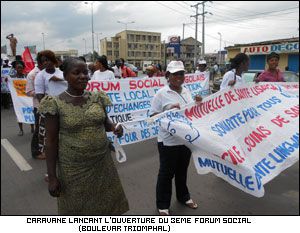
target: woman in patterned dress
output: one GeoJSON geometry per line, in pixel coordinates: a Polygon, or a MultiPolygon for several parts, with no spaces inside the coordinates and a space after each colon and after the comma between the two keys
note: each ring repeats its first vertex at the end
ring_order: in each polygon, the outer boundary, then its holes
{"type": "Polygon", "coordinates": [[[86,64],[78,58],[71,58],[64,61],[64,77],[68,82],[68,89],[57,97],[48,96],[44,97],[39,106],[39,112],[46,115],[46,130],[47,134],[46,147],[47,167],[49,179],[48,188],[50,195],[57,198],[58,202],[58,213],[62,215],[119,215],[125,213],[128,209],[128,203],[110,153],[109,145],[109,141],[106,135],[106,131],[113,131],[117,136],[121,136],[123,133],[122,127],[118,127],[110,121],[106,114],[105,107],[111,104],[110,100],[104,92],[93,93],[85,91],[88,80],[88,70],[86,64]]]}

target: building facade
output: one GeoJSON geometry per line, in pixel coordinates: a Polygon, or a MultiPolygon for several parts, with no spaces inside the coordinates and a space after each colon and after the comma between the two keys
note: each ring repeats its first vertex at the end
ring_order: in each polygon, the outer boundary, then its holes
{"type": "Polygon", "coordinates": [[[157,63],[161,62],[161,33],[140,31],[127,30],[117,33],[115,37],[107,38],[102,39],[100,43],[101,49],[102,54],[107,56],[108,60],[113,62],[119,58],[123,58],[129,63],[133,64],[138,67],[142,67],[144,61],[152,61],[153,63],[157,63]]]}
{"type": "Polygon", "coordinates": [[[197,42],[197,48],[196,55],[195,53],[195,45],[196,41],[194,38],[190,37],[180,41],[182,42],[180,44],[181,46],[180,58],[183,62],[184,60],[185,68],[188,70],[194,69],[196,64],[195,65],[195,54],[197,58],[196,62],[197,64],[197,60],[199,60],[201,53],[201,49],[202,43],[198,41],[197,42]]]}
{"type": "Polygon", "coordinates": [[[245,53],[250,56],[250,65],[249,69],[258,70],[263,70],[267,68],[267,64],[266,57],[268,53],[275,52],[280,55],[279,65],[279,69],[284,70],[287,66],[290,71],[299,72],[299,37],[295,38],[292,38],[266,41],[248,44],[239,44],[232,46],[226,47],[228,54],[228,61],[240,52],[245,53]]]}
{"type": "Polygon", "coordinates": [[[55,55],[55,56],[60,57],[63,61],[65,58],[72,57],[77,57],[78,55],[78,50],[69,50],[67,51],[54,51],[55,55]]]}

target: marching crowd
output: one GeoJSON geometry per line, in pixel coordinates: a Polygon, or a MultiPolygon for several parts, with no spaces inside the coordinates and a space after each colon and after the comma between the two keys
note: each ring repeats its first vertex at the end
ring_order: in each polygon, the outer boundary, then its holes
{"type": "MultiPolygon", "coordinates": [[[[24,73],[24,63],[20,57],[16,56],[16,60],[11,64],[10,77],[21,79],[27,79],[26,94],[32,97],[35,120],[35,125],[31,125],[32,133],[31,150],[33,159],[46,159],[48,189],[51,196],[57,197],[59,215],[117,215],[125,213],[129,208],[127,199],[111,156],[111,146],[105,132],[112,132],[120,138],[123,134],[123,128],[112,123],[106,112],[106,106],[112,104],[105,92],[92,93],[85,90],[89,80],[101,81],[118,79],[138,76],[135,72],[125,65],[124,59],[116,59],[114,66],[109,66],[105,55],[97,57],[96,62],[87,65],[84,57],[68,58],[60,63],[51,50],[44,50],[37,54],[37,66],[26,75],[24,73]],[[58,95],[49,95],[49,83],[67,81],[67,90],[58,95]]],[[[187,172],[191,156],[191,150],[168,132],[161,129],[157,137],[160,164],[156,189],[156,206],[160,215],[170,215],[169,211],[172,192],[172,179],[175,178],[176,196],[178,201],[189,208],[195,209],[199,206],[191,197],[187,185],[187,172]]],[[[159,64],[148,66],[146,72],[148,78],[157,77],[164,77],[168,78],[168,84],[159,90],[153,98],[150,112],[152,116],[171,109],[179,109],[188,103],[195,102],[201,105],[202,97],[198,95],[193,99],[191,93],[183,86],[185,75],[185,69],[183,61],[171,61],[164,72],[159,64]]],[[[231,86],[238,86],[245,83],[241,74],[249,69],[249,57],[245,54],[241,53],[231,60],[231,69],[224,74],[221,89],[231,86]]],[[[267,56],[268,69],[260,75],[256,81],[283,81],[282,74],[277,68],[280,55],[272,53],[267,56]]],[[[206,60],[199,60],[196,73],[207,72],[206,60]]],[[[1,92],[1,100],[7,108],[8,96],[1,92]]],[[[2,68],[9,68],[9,62],[4,58],[2,68]]],[[[23,135],[22,123],[19,123],[19,136],[23,135]]]]}

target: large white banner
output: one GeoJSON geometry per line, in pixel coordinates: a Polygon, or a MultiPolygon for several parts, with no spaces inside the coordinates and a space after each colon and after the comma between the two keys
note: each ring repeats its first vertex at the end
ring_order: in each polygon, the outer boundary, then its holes
{"type": "MultiPolygon", "coordinates": [[[[112,81],[89,81],[87,88],[87,90],[96,92],[102,90],[108,95],[113,104],[113,105],[106,108],[108,115],[114,123],[126,123],[127,130],[125,130],[124,135],[120,138],[118,138],[119,144],[124,145],[134,143],[156,137],[158,132],[158,125],[153,124],[149,125],[146,121],[148,119],[151,105],[151,101],[157,91],[163,87],[168,83],[165,77],[158,78],[130,78],[112,81]]],[[[186,74],[185,79],[184,86],[191,92],[193,96],[200,94],[201,96],[205,96],[209,95],[209,75],[199,74],[186,74]]],[[[112,142],[116,139],[112,133],[108,133],[109,138],[112,142]]]]}
{"type": "Polygon", "coordinates": [[[11,95],[15,112],[18,122],[23,123],[30,124],[34,124],[35,122],[33,111],[33,98],[26,95],[25,89],[27,80],[26,79],[8,78],[8,85],[11,95]]]}
{"type": "Polygon", "coordinates": [[[156,123],[176,137],[181,138],[183,143],[189,147],[192,151],[195,166],[199,174],[205,174],[211,172],[227,181],[234,186],[256,197],[262,197],[264,193],[264,185],[279,174],[280,172],[294,164],[299,158],[299,83],[263,83],[235,88],[230,88],[216,93],[204,99],[200,105],[193,104],[179,111],[173,110],[156,116],[156,123]]]}
{"type": "MultiPolygon", "coordinates": [[[[112,106],[106,108],[108,115],[114,123],[121,123],[132,122],[127,126],[132,129],[125,131],[124,136],[118,139],[120,144],[123,145],[154,138],[158,132],[158,126],[154,125],[149,126],[145,120],[149,117],[149,113],[151,105],[151,101],[157,91],[166,85],[167,85],[167,80],[163,77],[158,78],[130,78],[112,81],[89,81],[86,89],[89,91],[105,91],[112,102],[112,106]]],[[[31,97],[27,97],[25,91],[26,79],[10,79],[10,90],[12,90],[12,98],[16,114],[19,122],[28,123],[32,124],[34,121],[32,99],[31,97]]],[[[193,96],[200,94],[201,96],[205,96],[209,95],[209,75],[199,74],[186,74],[185,79],[184,86],[189,89],[193,96]]],[[[67,89],[67,81],[49,81],[49,95],[57,96],[65,90],[67,89]]],[[[112,142],[115,136],[111,133],[108,133],[108,136],[112,142]]]]}

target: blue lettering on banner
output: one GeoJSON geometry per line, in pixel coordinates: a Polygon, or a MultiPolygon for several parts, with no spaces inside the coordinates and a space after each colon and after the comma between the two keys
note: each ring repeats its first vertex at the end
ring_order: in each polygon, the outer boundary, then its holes
{"type": "Polygon", "coordinates": [[[33,114],[33,107],[22,107],[22,113],[25,114],[33,114]]]}
{"type": "Polygon", "coordinates": [[[24,117],[24,121],[27,123],[33,124],[35,121],[34,115],[33,112],[33,107],[22,107],[21,109],[24,117]]]}
{"type": "Polygon", "coordinates": [[[256,107],[263,110],[265,111],[269,111],[267,110],[269,109],[273,106],[277,104],[283,102],[275,96],[274,96],[272,97],[268,100],[265,101],[261,104],[256,107]]]}
{"type": "Polygon", "coordinates": [[[140,131],[142,132],[141,133],[142,139],[146,139],[151,137],[151,132],[150,134],[149,129],[144,129],[140,131]]]}
{"type": "Polygon", "coordinates": [[[116,102],[121,103],[122,101],[120,97],[120,93],[114,93],[108,92],[105,94],[107,94],[111,101],[111,102],[115,103],[116,102]]]}
{"type": "Polygon", "coordinates": [[[198,157],[198,162],[201,168],[202,167],[208,167],[212,168],[220,173],[222,173],[226,176],[227,176],[232,180],[245,188],[246,188],[249,190],[254,191],[254,186],[253,188],[254,183],[253,178],[254,177],[250,176],[243,177],[243,175],[239,173],[234,169],[233,169],[228,166],[218,162],[217,161],[206,158],[203,161],[201,157],[198,157]]]}
{"type": "Polygon", "coordinates": [[[254,108],[252,107],[248,109],[242,111],[242,113],[244,117],[246,122],[248,122],[248,120],[254,119],[256,117],[262,115],[254,108]]]}
{"type": "Polygon", "coordinates": [[[120,144],[125,143],[130,143],[135,142],[139,140],[137,137],[137,136],[136,132],[126,132],[128,133],[124,133],[124,135],[122,137],[118,138],[120,144]]]}
{"type": "Polygon", "coordinates": [[[151,106],[151,104],[149,100],[148,101],[132,102],[123,103],[119,104],[114,104],[113,107],[113,112],[116,113],[131,112],[139,110],[149,109],[151,106]]]}
{"type": "Polygon", "coordinates": [[[264,158],[256,164],[253,168],[255,172],[255,176],[258,184],[258,189],[262,188],[261,187],[261,179],[269,174],[270,174],[270,170],[274,170],[276,168],[276,164],[279,164],[285,161],[295,150],[295,149],[299,149],[299,133],[295,133],[290,139],[290,142],[286,141],[282,143],[273,150],[273,152],[268,154],[268,158],[264,158]],[[274,163],[275,161],[275,164],[271,164],[274,163]]]}
{"type": "Polygon", "coordinates": [[[124,93],[124,97],[126,101],[130,101],[139,100],[147,99],[147,100],[151,98],[152,96],[150,95],[148,90],[140,90],[136,91],[131,91],[127,93],[124,93]]]}
{"type": "Polygon", "coordinates": [[[214,132],[217,132],[219,136],[223,137],[225,135],[229,132],[239,127],[244,124],[245,124],[245,122],[241,116],[241,115],[242,114],[238,113],[234,115],[213,125],[211,128],[214,132]]]}
{"type": "Polygon", "coordinates": [[[189,84],[185,84],[184,86],[189,89],[190,92],[197,91],[197,90],[201,90],[202,88],[201,84],[199,83],[191,83],[189,84]]]}
{"type": "Polygon", "coordinates": [[[35,121],[34,115],[32,114],[24,114],[24,118],[25,122],[30,123],[34,123],[35,121]]]}
{"type": "Polygon", "coordinates": [[[2,70],[1,75],[7,76],[5,75],[9,75],[10,69],[11,68],[2,68],[1,70],[1,72],[2,70]]]}

